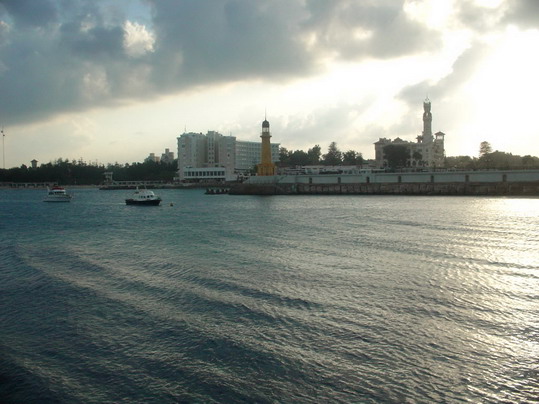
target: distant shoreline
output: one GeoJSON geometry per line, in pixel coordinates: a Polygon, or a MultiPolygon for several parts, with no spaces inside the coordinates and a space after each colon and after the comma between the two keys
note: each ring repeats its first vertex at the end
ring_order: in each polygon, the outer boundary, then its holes
{"type": "MultiPolygon", "coordinates": [[[[0,185],[0,189],[19,190],[37,190],[42,191],[47,189],[47,186],[18,186],[0,185]]],[[[94,188],[98,189],[100,185],[62,185],[62,187],[72,189],[89,189],[94,188]]],[[[55,185],[49,185],[49,187],[53,186],[55,185]]]]}

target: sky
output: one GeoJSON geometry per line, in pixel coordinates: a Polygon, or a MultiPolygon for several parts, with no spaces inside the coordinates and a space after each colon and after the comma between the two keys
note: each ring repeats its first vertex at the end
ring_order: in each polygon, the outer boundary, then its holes
{"type": "Polygon", "coordinates": [[[161,155],[167,147],[177,155],[177,139],[184,131],[205,133],[212,130],[247,141],[258,141],[265,116],[271,125],[272,141],[290,150],[305,150],[320,144],[323,154],[333,141],[341,151],[355,150],[367,158],[374,158],[374,143],[381,137],[414,141],[422,130],[423,101],[427,96],[432,102],[433,132],[444,131],[446,156],[478,156],[480,143],[487,140],[493,149],[514,154],[539,156],[539,132],[537,95],[539,91],[539,0],[76,0],[0,0],[0,125],[3,129],[3,168],[17,167],[34,159],[43,164],[60,158],[96,164],[141,162],[151,153],[161,155]]]}

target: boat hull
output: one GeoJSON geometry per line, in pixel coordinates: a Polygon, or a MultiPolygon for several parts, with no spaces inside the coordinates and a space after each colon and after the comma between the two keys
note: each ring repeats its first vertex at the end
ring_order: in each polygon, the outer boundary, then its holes
{"type": "Polygon", "coordinates": [[[58,198],[56,199],[45,199],[44,202],[55,202],[53,203],[60,202],[70,202],[71,200],[71,198],[58,198]]]}
{"type": "Polygon", "coordinates": [[[126,205],[131,205],[150,206],[157,206],[161,203],[161,199],[140,200],[129,199],[125,199],[126,205]]]}

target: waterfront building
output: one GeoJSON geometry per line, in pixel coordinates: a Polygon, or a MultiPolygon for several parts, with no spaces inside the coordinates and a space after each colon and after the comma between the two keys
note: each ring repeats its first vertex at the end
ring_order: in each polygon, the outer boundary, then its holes
{"type": "MultiPolygon", "coordinates": [[[[261,155],[262,143],[254,141],[236,141],[236,172],[241,173],[248,173],[261,162],[261,155]]],[[[274,163],[279,161],[279,151],[280,143],[270,143],[271,153],[271,159],[274,163]]]]}
{"type": "Polygon", "coordinates": [[[150,153],[149,156],[143,161],[147,162],[151,161],[157,163],[172,163],[174,160],[174,152],[170,152],[170,151],[167,147],[162,155],[161,153],[161,157],[158,156],[154,153],[150,153]]]}
{"type": "Polygon", "coordinates": [[[164,163],[172,163],[174,160],[174,152],[172,152],[167,148],[166,148],[164,153],[161,156],[161,162],[164,163]]]}
{"type": "Polygon", "coordinates": [[[407,141],[398,137],[393,140],[385,138],[380,138],[375,144],[375,158],[377,167],[384,168],[389,166],[384,152],[384,148],[390,145],[407,147],[409,155],[406,164],[407,167],[416,168],[430,168],[435,169],[443,166],[445,157],[444,140],[445,135],[442,131],[432,135],[432,122],[431,103],[427,96],[423,104],[424,111],[423,114],[423,130],[421,135],[416,137],[416,142],[407,141]]]}
{"type": "Polygon", "coordinates": [[[195,182],[221,180],[231,181],[235,179],[234,171],[235,167],[235,137],[230,136],[226,136],[214,131],[210,131],[205,135],[198,133],[185,133],[178,137],[178,160],[179,180],[182,182],[195,182]]]}
{"type": "Polygon", "coordinates": [[[159,157],[154,154],[156,153],[150,153],[148,157],[145,160],[145,162],[154,162],[158,163],[160,160],[160,158],[159,157]]]}
{"type": "Polygon", "coordinates": [[[227,170],[223,167],[185,167],[180,175],[180,181],[187,182],[198,182],[229,181],[236,179],[233,177],[227,176],[227,170]]]}
{"type": "MultiPolygon", "coordinates": [[[[225,136],[215,131],[208,131],[205,135],[201,133],[183,133],[178,139],[178,170],[180,182],[227,181],[236,180],[239,174],[248,174],[257,164],[261,163],[261,152],[262,146],[260,142],[240,141],[233,136],[225,136]]],[[[279,161],[279,144],[270,144],[272,162],[279,161]]]]}
{"type": "Polygon", "coordinates": [[[183,133],[177,140],[178,142],[178,160],[179,168],[190,166],[193,167],[202,166],[207,162],[206,137],[201,133],[191,133],[183,133]]]}

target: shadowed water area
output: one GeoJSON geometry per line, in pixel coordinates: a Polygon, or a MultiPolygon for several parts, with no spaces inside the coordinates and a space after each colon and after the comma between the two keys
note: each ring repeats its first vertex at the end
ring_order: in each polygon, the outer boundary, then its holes
{"type": "Polygon", "coordinates": [[[259,197],[204,194],[203,190],[158,190],[164,202],[158,207],[125,206],[129,192],[76,189],[72,203],[43,204],[44,192],[36,190],[0,190],[0,401],[13,403],[186,402],[214,403],[415,402],[537,402],[539,393],[539,199],[454,197],[332,196],[259,197]]]}

